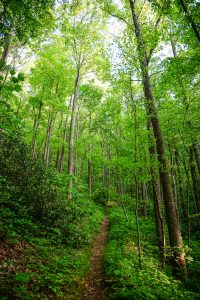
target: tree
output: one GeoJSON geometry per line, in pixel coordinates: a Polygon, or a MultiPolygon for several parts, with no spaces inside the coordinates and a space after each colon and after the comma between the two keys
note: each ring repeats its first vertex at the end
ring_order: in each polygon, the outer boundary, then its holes
{"type": "Polygon", "coordinates": [[[8,57],[12,42],[16,44],[17,40],[21,42],[22,44],[26,43],[32,39],[37,37],[44,33],[45,29],[53,25],[53,17],[51,11],[53,7],[55,0],[42,1],[44,0],[36,1],[21,1],[19,7],[19,1],[16,0],[12,1],[6,1],[1,1],[0,8],[0,27],[2,35],[1,38],[1,44],[3,48],[1,60],[1,64],[0,69],[4,68],[8,57]]]}
{"type": "Polygon", "coordinates": [[[76,75],[72,97],[71,119],[70,124],[69,142],[68,157],[68,173],[70,178],[69,181],[69,197],[71,200],[72,196],[73,179],[74,171],[74,138],[76,117],[77,105],[78,93],[79,87],[83,74],[86,75],[89,70],[90,72],[95,70],[94,66],[94,62],[95,58],[99,55],[101,39],[100,32],[99,21],[101,17],[98,11],[94,14],[94,7],[88,4],[87,2],[85,6],[82,6],[82,3],[78,3],[74,2],[65,7],[71,17],[70,19],[66,19],[62,25],[63,36],[67,43],[73,53],[73,58],[75,62],[76,66],[76,75]]]}

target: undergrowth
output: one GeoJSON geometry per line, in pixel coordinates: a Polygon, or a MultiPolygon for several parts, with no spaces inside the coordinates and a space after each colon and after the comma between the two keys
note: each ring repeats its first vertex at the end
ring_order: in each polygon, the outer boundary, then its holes
{"type": "Polygon", "coordinates": [[[142,217],[140,219],[141,242],[142,258],[142,270],[139,269],[138,260],[137,235],[134,216],[134,212],[127,209],[127,214],[130,221],[127,222],[122,208],[112,207],[110,211],[110,226],[108,238],[108,243],[106,248],[104,260],[106,279],[110,288],[109,300],[120,299],[125,299],[129,300],[133,299],[137,300],[144,299],[161,299],[165,300],[170,299],[200,299],[200,294],[187,290],[181,282],[173,277],[167,266],[167,273],[162,270],[156,243],[155,232],[153,221],[142,217]]]}
{"type": "Polygon", "coordinates": [[[11,137],[7,136],[1,136],[0,159],[1,168],[0,173],[0,235],[1,239],[0,248],[0,300],[25,299],[80,299],[82,281],[88,268],[91,243],[103,217],[102,208],[86,198],[88,196],[80,193],[71,201],[67,200],[66,178],[51,169],[47,169],[41,161],[33,159],[28,148],[22,141],[20,136],[11,137]]]}

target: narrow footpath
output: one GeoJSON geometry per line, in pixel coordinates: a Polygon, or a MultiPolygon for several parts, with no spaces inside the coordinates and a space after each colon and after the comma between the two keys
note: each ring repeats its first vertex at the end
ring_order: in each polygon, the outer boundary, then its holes
{"type": "Polygon", "coordinates": [[[99,232],[94,239],[92,252],[89,271],[85,282],[85,288],[83,298],[85,300],[106,300],[107,298],[107,292],[108,292],[105,281],[104,277],[103,268],[103,253],[106,243],[108,228],[108,216],[105,216],[101,224],[100,230],[99,232]]]}

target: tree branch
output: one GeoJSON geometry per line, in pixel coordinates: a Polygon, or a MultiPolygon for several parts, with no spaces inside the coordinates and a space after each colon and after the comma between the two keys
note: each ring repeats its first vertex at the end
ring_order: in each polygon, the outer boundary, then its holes
{"type": "Polygon", "coordinates": [[[131,24],[130,24],[122,17],[116,14],[115,14],[108,10],[104,10],[112,16],[117,18],[125,23],[129,26],[131,26],[131,24]]]}
{"type": "MultiPolygon", "coordinates": [[[[156,47],[156,46],[152,48],[151,48],[149,52],[149,54],[147,58],[147,61],[149,65],[149,63],[151,58],[154,51],[156,47]]],[[[155,24],[155,29],[157,30],[159,24],[162,18],[162,16],[161,14],[155,24]]]]}

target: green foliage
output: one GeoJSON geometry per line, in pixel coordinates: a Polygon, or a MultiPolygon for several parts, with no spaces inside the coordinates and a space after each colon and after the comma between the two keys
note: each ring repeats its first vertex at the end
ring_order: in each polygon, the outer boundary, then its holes
{"type": "Polygon", "coordinates": [[[4,135],[13,136],[17,130],[23,126],[21,120],[21,118],[13,108],[12,104],[10,103],[17,100],[17,95],[21,90],[22,92],[22,83],[24,80],[24,75],[25,74],[21,73],[16,74],[16,71],[12,68],[8,67],[7,70],[7,74],[5,78],[3,77],[5,76],[0,76],[0,100],[1,98],[0,105],[0,124],[1,130],[3,130],[4,135]]]}
{"type": "Polygon", "coordinates": [[[98,216],[92,219],[93,213],[94,205],[91,201],[83,199],[78,199],[74,202],[68,202],[65,200],[67,197],[66,193],[62,190],[59,177],[53,170],[46,168],[42,161],[34,160],[26,146],[21,140],[20,136],[14,138],[8,137],[2,134],[0,155],[1,169],[0,185],[1,201],[2,223],[1,232],[2,238],[6,239],[10,234],[22,235],[30,231],[36,232],[37,226],[44,226],[48,228],[46,234],[52,232],[56,242],[62,241],[77,247],[88,245],[91,241],[91,232],[97,225],[99,221],[98,216]],[[91,224],[88,229],[87,224],[91,224]],[[33,226],[34,221],[37,225],[33,226]]]}
{"type": "MultiPolygon", "coordinates": [[[[108,238],[108,243],[105,254],[104,262],[107,281],[110,283],[110,290],[109,299],[167,299],[197,299],[200,295],[186,290],[181,282],[174,279],[171,275],[167,274],[161,269],[158,252],[155,242],[153,247],[151,235],[154,235],[154,229],[152,232],[152,226],[150,221],[140,220],[141,226],[141,234],[144,229],[150,234],[142,237],[142,270],[139,270],[138,265],[137,243],[135,227],[134,223],[128,224],[126,220],[122,209],[112,207],[110,214],[110,230],[108,238]]],[[[127,207],[126,210],[131,221],[133,216],[127,207]]]]}
{"type": "Polygon", "coordinates": [[[11,137],[1,133],[1,141],[0,162],[1,166],[0,187],[1,201],[0,218],[0,224],[1,250],[4,254],[1,269],[3,273],[0,292],[2,299],[8,299],[12,298],[23,299],[48,299],[52,297],[55,299],[59,299],[67,294],[78,299],[80,293],[81,281],[88,267],[89,256],[89,249],[94,235],[103,216],[101,209],[91,201],[84,199],[76,199],[73,201],[67,201],[66,190],[62,190],[63,179],[52,170],[46,168],[41,161],[33,159],[26,145],[22,141],[20,135],[15,137],[11,137]]]}
{"type": "MultiPolygon", "coordinates": [[[[55,19],[52,10],[55,0],[5,1],[0,2],[0,54],[2,58],[0,64],[0,231],[3,275],[2,282],[3,299],[62,299],[66,297],[79,300],[80,281],[88,265],[88,250],[102,216],[100,205],[109,207],[111,220],[108,246],[105,255],[106,276],[111,285],[110,299],[194,299],[199,297],[198,279],[199,275],[198,210],[198,188],[197,165],[190,155],[191,145],[199,145],[199,47],[188,17],[181,8],[180,1],[144,0],[135,1],[135,9],[144,43],[137,45],[133,27],[133,21],[129,1],[76,1],[56,1],[55,19]],[[147,57],[150,80],[161,127],[173,194],[177,197],[177,207],[179,211],[183,237],[187,236],[190,226],[190,254],[187,258],[190,278],[185,286],[171,276],[168,265],[165,273],[160,267],[160,253],[156,245],[155,224],[152,219],[153,211],[151,176],[151,166],[158,172],[159,162],[149,156],[149,146],[155,146],[155,140],[149,141],[149,133],[147,129],[146,103],[142,88],[140,57],[143,51],[147,57]],[[139,208],[140,213],[146,200],[148,218],[139,217],[142,253],[142,270],[138,270],[137,239],[133,209],[135,209],[133,197],[136,193],[135,180],[138,184],[139,208]],[[67,162],[70,133],[74,136],[73,147],[73,175],[67,174],[67,162]],[[74,86],[78,68],[80,72],[76,98],[74,133],[70,132],[72,111],[71,103],[76,93],[74,86]],[[72,194],[73,202],[67,199],[69,180],[73,182],[72,194]],[[129,219],[128,224],[121,208],[122,200],[129,219]],[[196,170],[191,177],[191,167],[196,170]],[[186,223],[190,212],[190,224],[186,223]],[[34,50],[29,47],[34,44],[34,50]],[[174,52],[172,56],[171,44],[174,52]]],[[[188,0],[187,5],[188,13],[198,27],[198,1],[188,0]]],[[[167,246],[167,261],[171,249],[167,246]]]]}
{"type": "Polygon", "coordinates": [[[28,39],[38,36],[42,32],[44,31],[44,27],[49,23],[48,26],[52,25],[52,15],[50,11],[54,4],[54,0],[43,1],[43,0],[38,1],[32,0],[27,2],[26,0],[20,1],[20,6],[18,0],[12,1],[2,1],[0,5],[1,23],[0,28],[2,33],[5,35],[13,31],[21,42],[27,42],[28,39]]]}
{"type": "Polygon", "coordinates": [[[2,205],[12,210],[17,214],[22,215],[26,213],[34,218],[38,221],[48,225],[55,225],[56,219],[56,214],[64,208],[64,204],[59,199],[59,193],[53,185],[53,181],[55,177],[54,173],[50,170],[46,170],[44,165],[42,162],[33,160],[30,152],[25,144],[21,140],[20,136],[13,137],[9,137],[1,133],[1,151],[0,155],[1,165],[1,191],[2,195],[1,200],[2,205]],[[57,204],[60,203],[60,206],[57,204]]]}
{"type": "Polygon", "coordinates": [[[50,299],[48,298],[59,299],[65,297],[66,294],[73,299],[79,299],[81,291],[81,281],[88,267],[89,253],[88,249],[76,251],[72,249],[68,249],[64,246],[53,245],[49,239],[40,239],[30,240],[28,244],[19,243],[14,247],[10,245],[6,247],[10,252],[9,260],[5,260],[1,269],[4,275],[1,279],[1,289],[0,291],[1,299],[50,299]],[[8,272],[9,268],[12,268],[12,273],[8,272]],[[13,258],[15,254],[17,258],[13,258]]]}

